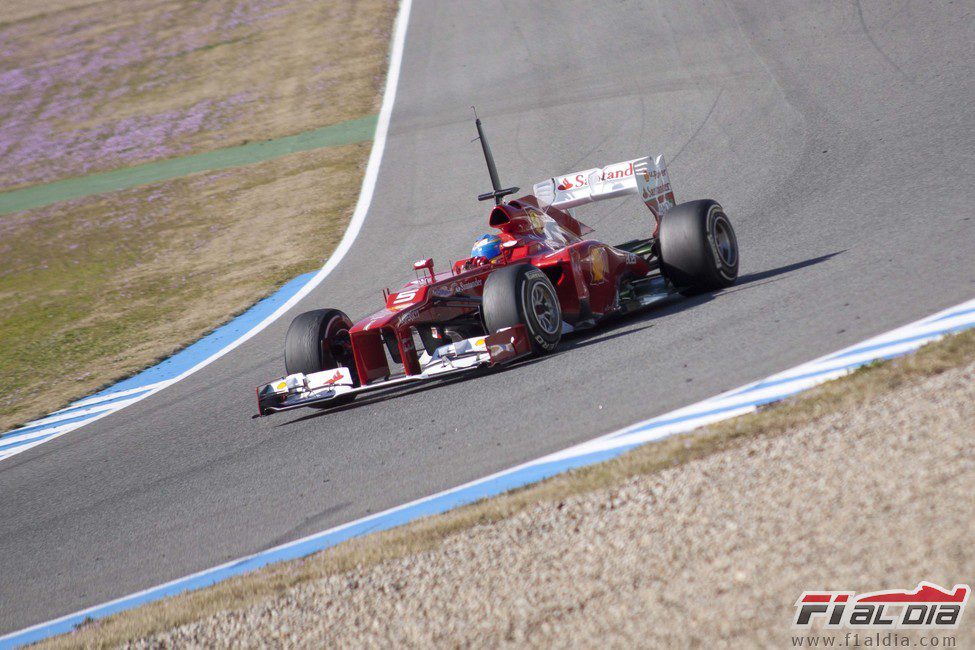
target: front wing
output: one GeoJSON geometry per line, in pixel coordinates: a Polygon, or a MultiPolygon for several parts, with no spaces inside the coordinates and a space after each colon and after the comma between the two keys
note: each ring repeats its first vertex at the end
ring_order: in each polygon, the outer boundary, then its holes
{"type": "Polygon", "coordinates": [[[303,407],[345,402],[344,398],[360,393],[384,389],[410,383],[441,378],[463,372],[510,362],[530,354],[531,348],[525,325],[517,325],[490,335],[467,339],[437,348],[432,355],[424,353],[420,358],[421,372],[373,382],[357,387],[349,368],[341,367],[310,374],[298,373],[286,376],[257,388],[258,409],[261,416],[303,407]]]}

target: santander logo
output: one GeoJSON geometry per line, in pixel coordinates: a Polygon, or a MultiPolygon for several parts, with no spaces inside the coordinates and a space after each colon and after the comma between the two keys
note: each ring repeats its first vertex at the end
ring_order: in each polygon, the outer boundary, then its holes
{"type": "Polygon", "coordinates": [[[634,166],[632,162],[628,162],[622,167],[618,167],[614,169],[609,167],[605,168],[601,180],[605,181],[612,180],[616,180],[628,177],[632,177],[634,174],[634,166]]]}
{"type": "MultiPolygon", "coordinates": [[[[621,165],[607,167],[602,170],[601,181],[609,181],[622,179],[634,176],[634,166],[632,161],[621,165]]],[[[556,186],[557,190],[562,191],[567,191],[588,186],[588,178],[586,173],[580,173],[570,177],[566,175],[556,186]]]]}

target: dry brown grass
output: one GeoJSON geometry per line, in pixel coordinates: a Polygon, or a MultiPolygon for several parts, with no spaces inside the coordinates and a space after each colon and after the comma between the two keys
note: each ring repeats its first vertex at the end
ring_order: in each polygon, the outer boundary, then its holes
{"type": "Polygon", "coordinates": [[[296,275],[318,268],[340,239],[356,199],[354,193],[329,191],[330,187],[358,187],[369,143],[293,155],[229,172],[210,173],[22,213],[3,230],[5,264],[0,273],[0,328],[6,343],[0,353],[0,382],[5,386],[0,403],[0,430],[95,391],[107,382],[139,370],[202,335],[296,275]]]}
{"type": "Polygon", "coordinates": [[[570,496],[618,485],[637,475],[646,475],[737,447],[757,437],[779,435],[838,411],[861,405],[904,384],[967,364],[975,357],[975,329],[969,331],[926,346],[917,353],[889,363],[876,364],[753,414],[644,446],[614,460],[567,473],[519,490],[382,533],[355,539],[305,559],[273,565],[255,573],[231,579],[207,589],[168,599],[87,625],[75,632],[43,642],[43,647],[105,647],[137,639],[224,611],[239,610],[279,594],[298,584],[430,550],[454,532],[502,520],[540,502],[558,503],[570,496]]]}
{"type": "Polygon", "coordinates": [[[40,3],[35,9],[21,0],[14,0],[14,5],[0,4],[0,122],[0,151],[9,144],[0,166],[0,188],[8,189],[185,154],[289,135],[377,112],[391,28],[397,5],[396,0],[364,0],[353,3],[304,0],[229,0],[165,2],[154,0],[104,0],[100,2],[40,3]],[[3,81],[3,73],[20,77],[26,83],[3,81]]]}
{"type": "MultiPolygon", "coordinates": [[[[53,410],[164,358],[234,316],[296,275],[319,267],[340,238],[350,217],[360,182],[370,144],[305,153],[229,171],[209,173],[0,217],[0,384],[0,431],[53,410]]],[[[35,137],[0,128],[0,151],[6,137],[17,147],[34,147],[25,164],[0,161],[0,187],[21,185],[14,176],[67,175],[116,167],[118,157],[85,157],[107,142],[137,142],[152,130],[155,150],[132,149],[135,154],[156,157],[168,151],[195,152],[294,133],[372,114],[378,107],[396,2],[388,0],[325,4],[316,0],[214,0],[206,3],[139,0],[63,3],[0,3],[0,52],[0,72],[23,70],[32,83],[5,96],[0,108],[0,126],[9,128],[13,119],[35,137]],[[250,98],[219,120],[205,119],[197,130],[177,128],[162,118],[243,93],[250,98]],[[89,70],[71,83],[56,82],[66,59],[89,70]],[[236,16],[242,6],[252,23],[240,24],[236,16]]]]}
{"type": "Polygon", "coordinates": [[[106,0],[5,0],[0,10],[0,24],[5,23],[15,22],[45,14],[50,14],[65,10],[99,3],[106,0]]]}

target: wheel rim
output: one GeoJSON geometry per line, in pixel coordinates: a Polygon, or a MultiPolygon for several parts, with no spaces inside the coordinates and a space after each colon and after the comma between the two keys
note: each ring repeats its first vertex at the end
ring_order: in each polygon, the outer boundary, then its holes
{"type": "Polygon", "coordinates": [[[348,329],[342,328],[329,337],[329,348],[335,360],[341,364],[347,362],[351,357],[351,343],[348,329]]]}
{"type": "Polygon", "coordinates": [[[351,356],[351,343],[349,339],[349,324],[345,319],[337,315],[327,324],[322,342],[323,350],[329,352],[333,360],[340,366],[346,364],[351,356]]]}
{"type": "Polygon", "coordinates": [[[733,232],[727,220],[723,215],[719,214],[715,219],[713,229],[714,240],[716,249],[724,265],[729,267],[734,266],[737,256],[737,252],[733,232]]]}
{"type": "Polygon", "coordinates": [[[553,335],[557,333],[559,329],[560,314],[557,300],[550,289],[545,284],[537,283],[531,288],[531,305],[534,315],[536,321],[543,332],[549,335],[553,335]]]}

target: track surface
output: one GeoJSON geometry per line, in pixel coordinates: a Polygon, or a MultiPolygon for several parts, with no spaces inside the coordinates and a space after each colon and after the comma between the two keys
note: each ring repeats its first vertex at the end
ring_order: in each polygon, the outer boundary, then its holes
{"type": "MultiPolygon", "coordinates": [[[[804,2],[741,2],[718,6],[577,3],[543,8],[535,3],[417,3],[411,16],[400,86],[376,195],[366,225],[344,263],[294,311],[329,304],[359,317],[380,304],[379,289],[409,277],[411,260],[433,254],[441,267],[464,253],[486,226],[487,209],[472,199],[487,186],[468,106],[475,103],[485,121],[504,181],[527,187],[544,176],[658,151],[666,153],[679,200],[711,196],[720,200],[734,219],[743,253],[742,282],[734,289],[672,305],[567,342],[564,352],[502,373],[386,398],[364,399],[346,410],[251,420],[254,386],[282,371],[281,345],[291,314],[204,370],[135,406],[0,464],[0,630],[9,631],[229,560],[472,479],[780,370],[972,297],[975,291],[974,149],[972,14],[962,3],[876,3],[809,10],[804,2]]],[[[643,207],[631,201],[578,214],[609,242],[640,233],[643,207]]]]}

